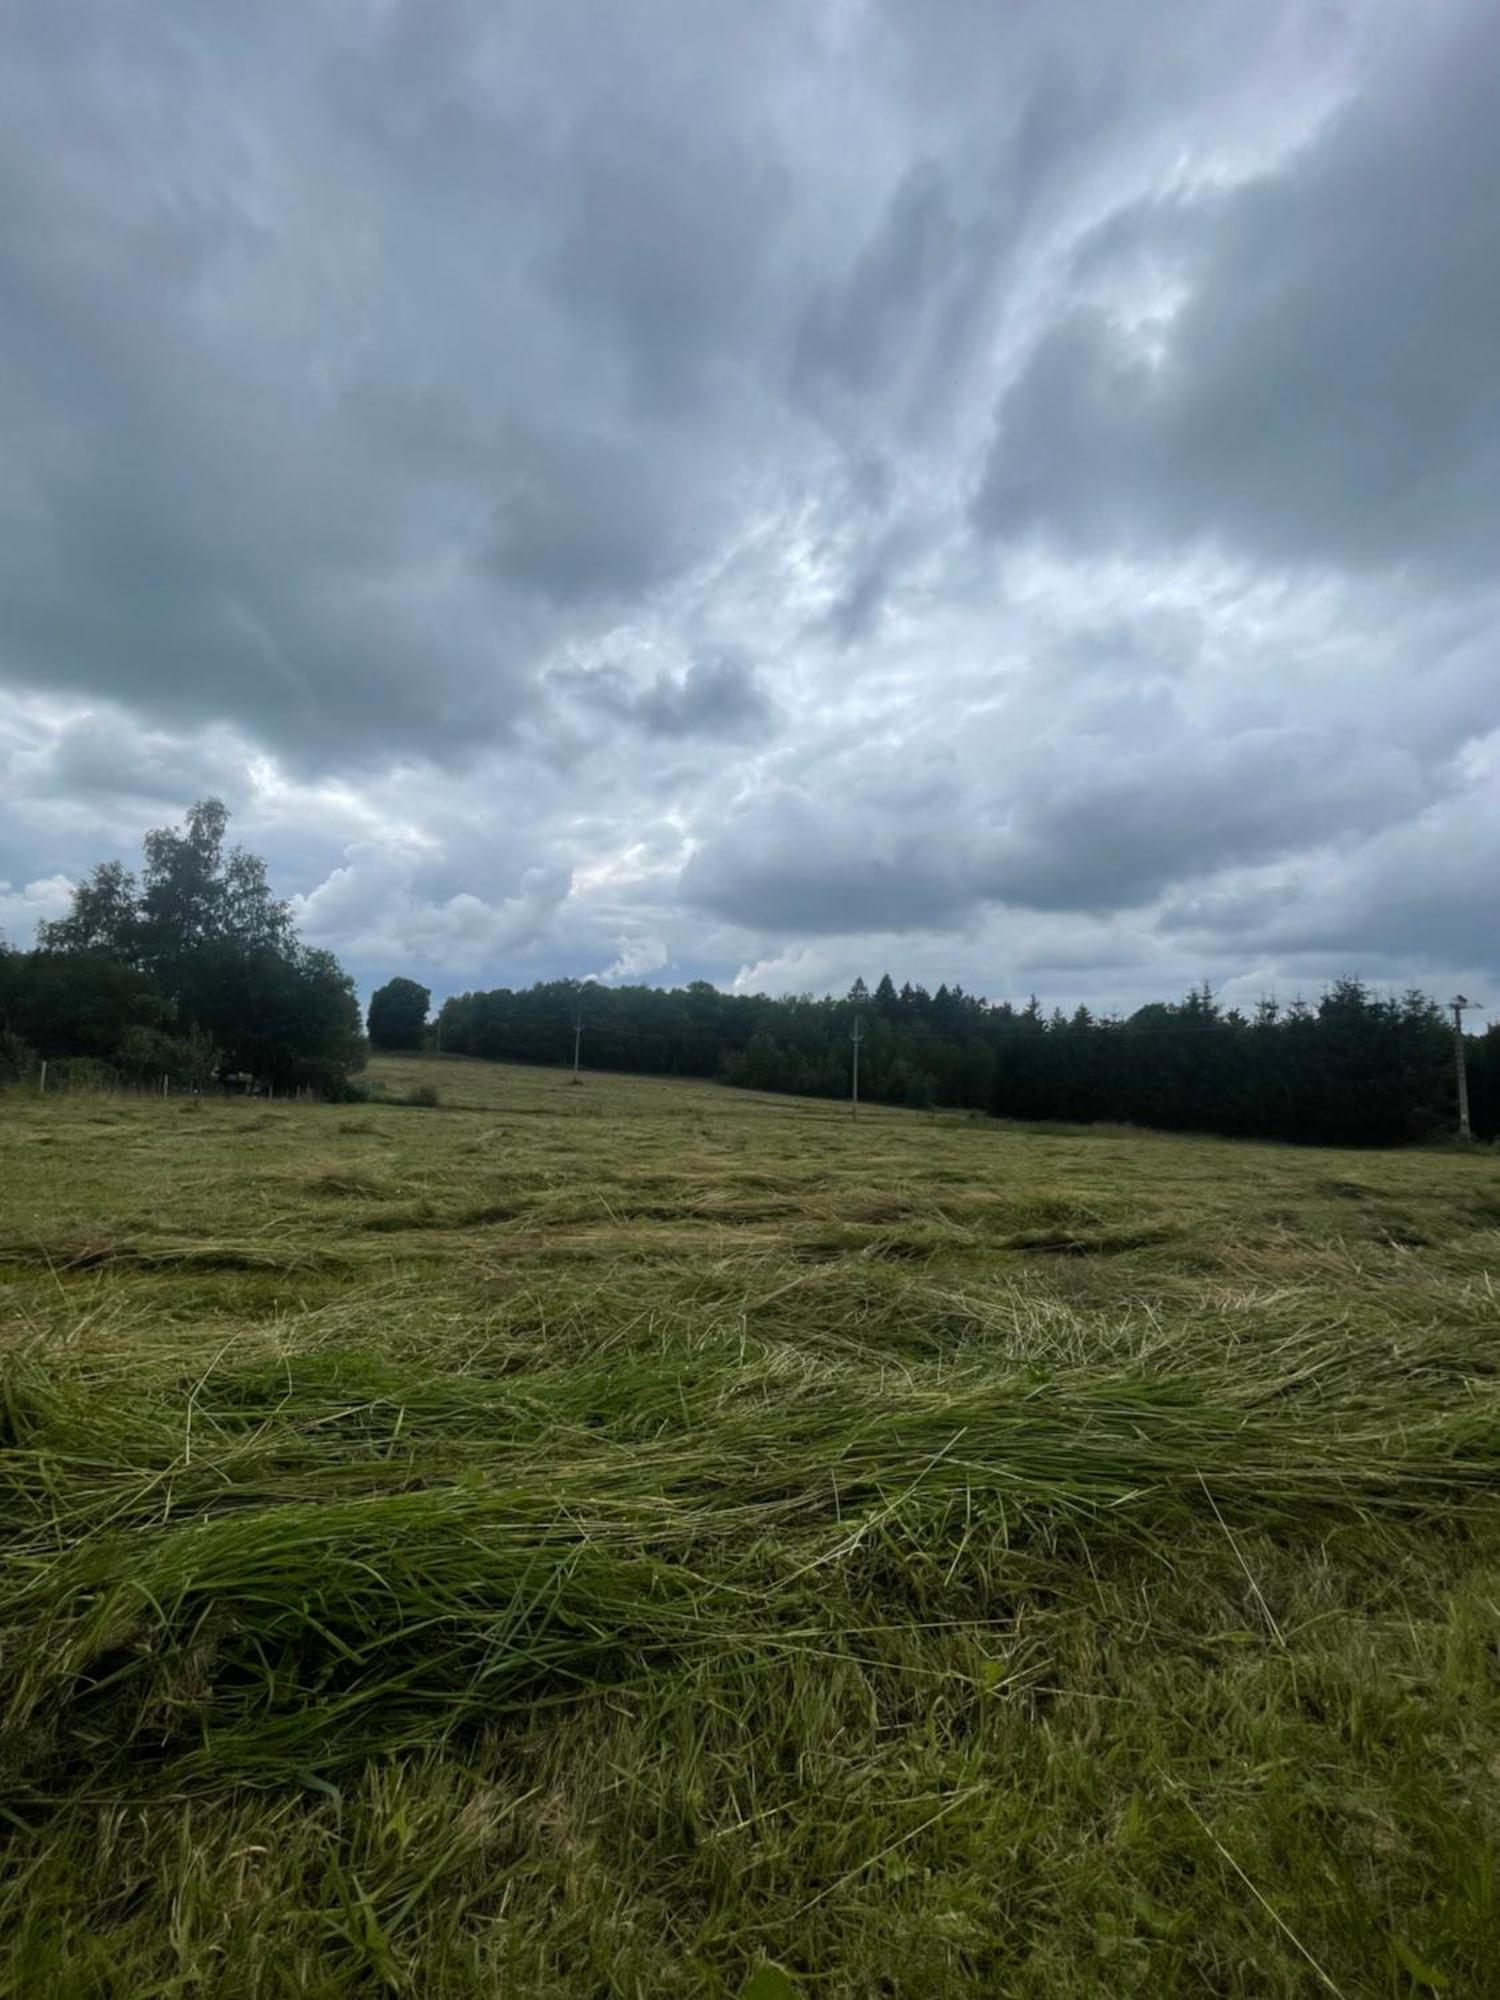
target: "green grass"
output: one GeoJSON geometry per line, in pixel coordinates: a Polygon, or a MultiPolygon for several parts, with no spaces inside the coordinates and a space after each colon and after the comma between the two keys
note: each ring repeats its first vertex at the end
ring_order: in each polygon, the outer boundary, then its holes
{"type": "Polygon", "coordinates": [[[876,1111],[675,1085],[417,1059],[379,1063],[380,1102],[348,1106],[0,1097],[0,1829],[0,1995],[780,1996],[1494,1993],[1500,1795],[1500,1164],[1493,1153],[1342,1154],[876,1111]]]}

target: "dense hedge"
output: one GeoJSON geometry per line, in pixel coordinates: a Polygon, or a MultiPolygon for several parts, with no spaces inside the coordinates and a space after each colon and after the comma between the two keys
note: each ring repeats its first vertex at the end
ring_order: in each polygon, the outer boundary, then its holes
{"type": "MultiPolygon", "coordinates": [[[[1454,1128],[1453,1038],[1442,1008],[1419,992],[1382,998],[1351,979],[1336,982],[1315,1005],[1263,1003],[1252,1015],[1221,1009],[1206,989],[1178,1003],[1147,1006],[1126,1019],[1044,1013],[1034,1000],[1019,1009],[942,986],[934,993],[882,979],[872,994],[859,982],[845,998],[730,996],[701,981],[682,989],[582,986],[570,980],[456,996],[440,1010],[436,1045],[450,1052],[536,1063],[569,1062],[580,1008],[585,1065],[606,1069],[722,1079],[746,1087],[832,1097],[849,1094],[853,1022],[861,1025],[861,1094],[876,1102],[975,1108],[1024,1119],[1106,1120],[1323,1143],[1394,1144],[1429,1138],[1454,1128]]],[[[1475,1131],[1493,1135],[1500,1120],[1500,1036],[1468,1037],[1475,1131]]]]}

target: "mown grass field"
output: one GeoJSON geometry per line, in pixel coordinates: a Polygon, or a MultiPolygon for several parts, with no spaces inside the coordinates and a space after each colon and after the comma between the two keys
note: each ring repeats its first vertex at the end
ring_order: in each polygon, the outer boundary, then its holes
{"type": "Polygon", "coordinates": [[[376,1065],[389,1096],[435,1081],[442,1108],[0,1098],[0,1714],[0,1993],[9,1996],[740,1996],[1488,1994],[1500,1991],[1500,1294],[1500,1162],[1493,1153],[1344,1154],[876,1111],[654,1083],[435,1060],[376,1065]]]}

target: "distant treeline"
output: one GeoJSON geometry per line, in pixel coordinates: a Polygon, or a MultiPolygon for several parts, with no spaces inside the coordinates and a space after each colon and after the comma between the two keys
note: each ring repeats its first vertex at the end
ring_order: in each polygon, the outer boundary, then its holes
{"type": "Polygon", "coordinates": [[[239,847],[226,849],[227,809],[212,798],[193,806],[183,827],[148,833],[140,877],[113,861],[99,864],[78,887],[68,915],[40,926],[36,950],[0,949],[0,1081],[25,1079],[45,1060],[92,1078],[123,1078],[204,1088],[229,1072],[278,1089],[308,1089],[336,1097],[366,1057],[355,989],[332,954],[303,945],[296,935],[288,906],[271,895],[262,860],[239,847]]]}
{"type": "MultiPolygon", "coordinates": [[[[1417,992],[1386,999],[1351,979],[1338,980],[1315,1004],[1262,1002],[1251,1014],[1221,1008],[1206,987],[1176,1003],[1152,1004],[1123,1019],[990,1002],[956,988],[897,987],[885,976],[871,993],[860,980],[844,998],[738,996],[702,982],[671,990],[556,982],[456,996],[443,1004],[434,1037],[441,1050],[501,1060],[553,1064],[570,1062],[580,1009],[584,1065],[607,1070],[709,1078],[756,1089],[836,1098],[850,1094],[853,1028],[860,1022],[860,1096],[888,1104],[969,1108],[1025,1120],[1108,1121],[1326,1144],[1381,1145],[1414,1142],[1455,1130],[1454,1042],[1448,1017],[1435,1001],[1417,992]]],[[[1483,1137],[1500,1133],[1500,1030],[1467,1039],[1474,1130],[1483,1137]]]]}

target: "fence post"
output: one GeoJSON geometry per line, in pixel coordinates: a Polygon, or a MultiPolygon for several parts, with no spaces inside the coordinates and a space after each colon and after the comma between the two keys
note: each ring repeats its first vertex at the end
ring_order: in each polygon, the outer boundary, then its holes
{"type": "Polygon", "coordinates": [[[39,1083],[39,1094],[45,1094],[47,1070],[48,1065],[46,1059],[42,1059],[40,1064],[39,1083]]]}

